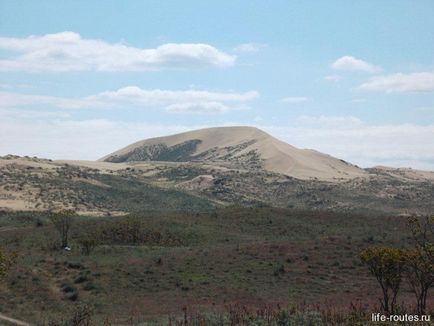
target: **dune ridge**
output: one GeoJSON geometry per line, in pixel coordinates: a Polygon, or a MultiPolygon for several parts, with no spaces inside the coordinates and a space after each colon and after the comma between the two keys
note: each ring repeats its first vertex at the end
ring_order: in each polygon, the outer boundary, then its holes
{"type": "Polygon", "coordinates": [[[253,160],[265,170],[282,174],[300,179],[316,179],[326,181],[346,180],[366,176],[366,171],[356,166],[334,157],[310,149],[300,149],[281,141],[261,130],[254,127],[234,126],[236,127],[218,127],[195,130],[168,136],[147,139],[136,142],[110,154],[100,159],[100,161],[111,162],[146,161],[161,160],[152,156],[152,151],[158,146],[170,149],[191,142],[197,142],[188,147],[191,152],[188,156],[178,160],[179,156],[173,160],[182,161],[197,161],[220,164],[229,163],[246,164],[253,160]],[[139,160],[133,154],[137,154],[140,150],[150,154],[143,159],[139,160]]]}

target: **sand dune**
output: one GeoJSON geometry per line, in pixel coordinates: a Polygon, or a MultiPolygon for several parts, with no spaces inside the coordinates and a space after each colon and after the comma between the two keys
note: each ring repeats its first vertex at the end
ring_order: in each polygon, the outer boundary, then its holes
{"type": "Polygon", "coordinates": [[[200,160],[204,162],[212,162],[237,161],[255,153],[261,161],[262,167],[266,170],[283,174],[300,179],[312,179],[316,178],[320,180],[331,181],[346,180],[367,175],[364,170],[353,165],[333,157],[313,150],[299,149],[277,139],[259,129],[252,127],[218,127],[191,131],[174,135],[143,140],[132,144],[100,159],[107,162],[115,160],[122,161],[132,161],[132,154],[142,149],[152,148],[152,146],[163,145],[169,148],[191,141],[199,141],[186,161],[191,160],[200,160]]]}

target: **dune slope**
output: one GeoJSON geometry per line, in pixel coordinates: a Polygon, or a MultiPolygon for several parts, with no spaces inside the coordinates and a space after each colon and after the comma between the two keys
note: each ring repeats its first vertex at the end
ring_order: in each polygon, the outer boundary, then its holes
{"type": "Polygon", "coordinates": [[[231,165],[249,168],[260,168],[300,179],[317,179],[327,181],[347,180],[366,175],[364,170],[337,158],[313,150],[299,149],[275,138],[261,130],[253,127],[218,127],[191,131],[174,135],[143,140],[132,144],[100,159],[100,161],[119,163],[123,162],[144,161],[206,162],[218,165],[231,165]]]}

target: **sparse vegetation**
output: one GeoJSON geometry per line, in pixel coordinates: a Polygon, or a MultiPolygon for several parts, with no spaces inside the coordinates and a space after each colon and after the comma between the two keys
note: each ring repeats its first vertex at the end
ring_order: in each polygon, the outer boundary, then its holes
{"type": "Polygon", "coordinates": [[[388,247],[384,247],[372,246],[363,250],[359,254],[360,258],[368,267],[377,280],[383,293],[382,306],[383,311],[387,313],[395,313],[398,293],[404,276],[409,284],[411,290],[416,296],[417,314],[422,315],[426,313],[426,304],[429,290],[434,284],[434,217],[426,217],[424,218],[413,216],[408,219],[408,224],[414,245],[404,250],[388,247]]]}
{"type": "MultiPolygon", "coordinates": [[[[187,306],[187,325],[196,325],[203,317],[207,325],[218,325],[219,319],[227,322],[243,311],[247,311],[242,319],[252,315],[252,322],[266,323],[266,319],[255,314],[266,306],[272,305],[273,315],[287,321],[319,319],[326,325],[330,322],[328,309],[339,309],[334,316],[344,325],[353,325],[370,317],[370,313],[381,309],[376,297],[382,293],[366,268],[355,257],[359,250],[371,246],[392,247],[412,247],[413,239],[405,217],[378,216],[316,211],[301,211],[258,206],[249,208],[237,207],[218,208],[211,212],[184,213],[180,212],[145,212],[113,217],[76,216],[69,237],[70,251],[60,250],[60,246],[47,246],[47,239],[56,239],[58,232],[45,213],[0,212],[0,247],[17,252],[16,264],[11,265],[0,289],[0,303],[3,313],[29,321],[40,320],[66,321],[72,318],[73,310],[80,305],[88,305],[92,310],[92,321],[95,325],[108,324],[119,325],[154,321],[155,325],[166,325],[172,315],[172,326],[183,321],[181,308],[187,306]],[[94,240],[98,243],[86,252],[86,240],[94,240]],[[360,307],[354,310],[347,302],[360,302],[360,307]],[[243,308],[233,308],[233,317],[227,309],[236,305],[243,308]],[[38,227],[34,222],[38,219],[44,223],[38,227]],[[203,298],[203,303],[197,305],[197,298],[203,298]],[[327,306],[327,302],[333,302],[333,307],[327,306]]],[[[397,303],[406,303],[406,312],[416,311],[414,296],[404,274],[397,303]]],[[[426,312],[430,312],[433,304],[428,295],[426,312]]]]}
{"type": "MultiPolygon", "coordinates": [[[[95,325],[155,322],[156,326],[168,322],[168,315],[173,316],[171,325],[230,325],[231,318],[241,316],[238,322],[248,324],[244,318],[251,318],[252,325],[295,324],[303,322],[350,325],[365,324],[368,312],[383,310],[431,313],[433,303],[429,295],[432,284],[432,232],[420,219],[412,220],[408,229],[407,218],[393,214],[404,209],[417,213],[433,211],[433,183],[393,176],[384,170],[375,171],[376,177],[331,183],[318,180],[301,180],[262,170],[260,158],[248,151],[241,155],[242,147],[234,146],[225,153],[225,167],[209,166],[199,161],[180,163],[125,164],[121,169],[103,170],[30,158],[25,163],[4,165],[1,170],[0,189],[7,200],[21,200],[38,211],[0,212],[0,245],[4,253],[17,252],[16,263],[9,265],[0,288],[0,304],[4,313],[30,321],[50,320],[70,323],[76,307],[86,305],[92,309],[92,321],[95,325]],[[381,248],[369,253],[364,262],[388,268],[383,280],[387,290],[387,301],[377,282],[357,257],[358,252],[381,248]],[[72,216],[71,208],[81,214],[74,216],[74,224],[51,223],[49,211],[72,216]],[[270,319],[258,313],[265,305],[273,306],[270,319]],[[329,311],[328,301],[341,310],[337,313],[329,311]],[[180,307],[186,306],[188,314],[180,317],[180,307]],[[348,302],[360,302],[359,308],[348,307],[348,302]],[[240,306],[230,314],[225,308],[240,306]],[[383,296],[383,307],[378,304],[378,296],[383,296]],[[69,245],[71,250],[60,250],[69,245]],[[223,207],[232,203],[239,205],[223,207]]],[[[211,150],[205,154],[218,158],[221,153],[211,150]]]]}
{"type": "Polygon", "coordinates": [[[199,140],[196,139],[188,141],[172,146],[168,147],[167,145],[163,144],[148,145],[135,148],[132,151],[122,155],[114,155],[107,158],[106,159],[107,162],[111,162],[118,163],[122,162],[139,161],[167,161],[184,162],[193,159],[192,155],[196,149],[197,145],[202,142],[199,140]]]}
{"type": "Polygon", "coordinates": [[[98,244],[98,235],[96,232],[88,231],[84,231],[83,234],[78,237],[77,241],[80,246],[81,246],[83,254],[89,256],[94,249],[98,244]]]}
{"type": "Polygon", "coordinates": [[[428,292],[434,285],[434,216],[433,216],[423,218],[417,217],[411,217],[408,222],[410,227],[413,240],[413,248],[407,251],[406,277],[411,286],[411,288],[416,297],[417,303],[417,312],[420,314],[425,314],[427,309],[427,304],[428,292]]]}
{"type": "Polygon", "coordinates": [[[368,267],[377,280],[381,288],[383,294],[383,298],[381,304],[382,310],[387,313],[395,313],[396,311],[397,296],[401,285],[404,266],[405,261],[403,251],[399,249],[384,247],[371,247],[360,252],[360,256],[362,260],[368,267]]]}
{"type": "Polygon", "coordinates": [[[74,219],[76,216],[75,212],[70,210],[62,210],[57,212],[52,212],[49,214],[49,218],[58,232],[60,237],[61,248],[65,248],[68,247],[69,236],[70,232],[74,219]]]}
{"type": "Polygon", "coordinates": [[[0,287],[2,282],[3,282],[5,277],[7,277],[9,272],[15,261],[16,257],[16,252],[12,251],[8,251],[4,250],[0,245],[0,287]]]}

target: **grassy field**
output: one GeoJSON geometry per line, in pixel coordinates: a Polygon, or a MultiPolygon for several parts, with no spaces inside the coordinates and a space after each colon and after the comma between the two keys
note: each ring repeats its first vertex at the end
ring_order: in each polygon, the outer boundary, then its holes
{"type": "MultiPolygon", "coordinates": [[[[362,305],[366,310],[375,311],[380,293],[377,285],[356,255],[359,250],[373,244],[381,244],[402,247],[409,241],[404,218],[391,216],[367,216],[336,213],[298,211],[285,209],[228,207],[207,213],[186,214],[182,213],[140,213],[123,217],[77,217],[73,225],[71,239],[71,251],[59,250],[57,234],[44,213],[1,213],[0,218],[0,247],[16,252],[18,256],[8,276],[0,286],[0,304],[2,313],[29,321],[43,322],[65,316],[78,306],[86,305],[91,308],[95,319],[101,323],[105,320],[118,324],[138,323],[145,321],[167,321],[169,317],[182,315],[184,308],[189,311],[222,312],[235,305],[240,305],[254,309],[265,306],[280,307],[306,305],[345,311],[350,308],[350,303],[362,305]],[[89,255],[84,255],[79,244],[83,235],[97,237],[99,243],[89,255]]],[[[406,288],[399,299],[408,305],[412,304],[413,298],[406,288]]]]}

